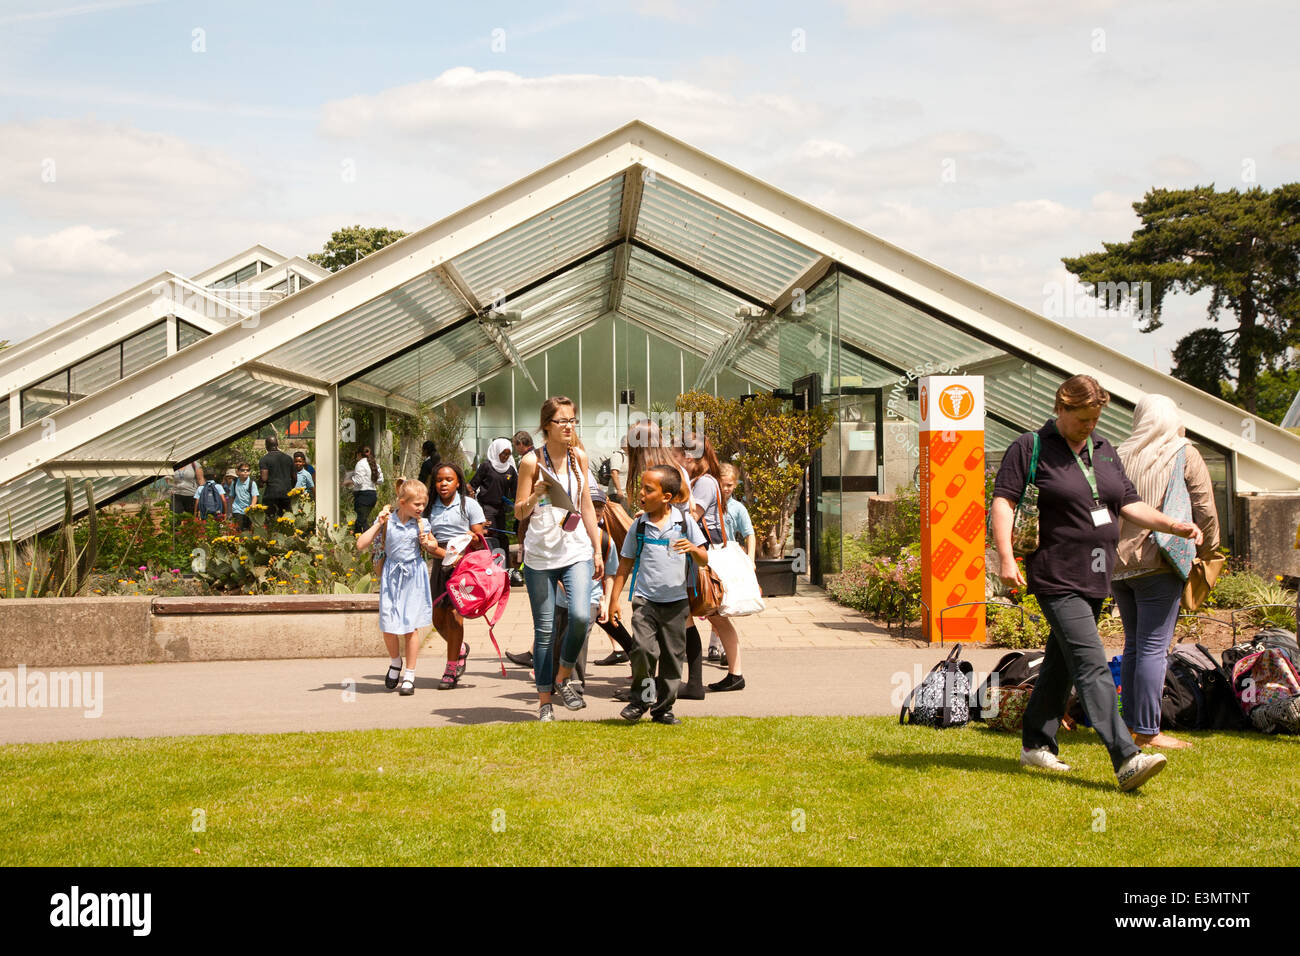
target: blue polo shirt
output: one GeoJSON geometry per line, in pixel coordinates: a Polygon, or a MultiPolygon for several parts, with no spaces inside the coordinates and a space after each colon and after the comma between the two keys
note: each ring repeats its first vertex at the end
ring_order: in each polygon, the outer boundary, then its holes
{"type": "Polygon", "coordinates": [[[728,539],[737,541],[743,548],[745,539],[754,534],[752,523],[749,514],[745,505],[734,498],[727,499],[724,520],[728,539]]]}
{"type": "Polygon", "coordinates": [[[668,603],[688,599],[686,586],[689,560],[687,556],[672,551],[672,542],[683,537],[682,526],[686,529],[685,539],[698,546],[705,546],[706,542],[694,520],[681,521],[681,514],[676,508],[669,508],[669,522],[665,528],[659,528],[646,516],[637,519],[629,529],[620,553],[624,557],[636,559],[638,546],[637,533],[644,533],[645,543],[642,547],[632,598],[641,597],[654,603],[668,603]]]}
{"type": "Polygon", "coordinates": [[[445,542],[456,536],[470,531],[470,525],[487,523],[481,507],[476,500],[467,496],[456,495],[449,505],[443,505],[436,493],[433,497],[428,519],[432,533],[439,542],[445,542]],[[463,499],[466,514],[461,513],[461,503],[463,499]]]}

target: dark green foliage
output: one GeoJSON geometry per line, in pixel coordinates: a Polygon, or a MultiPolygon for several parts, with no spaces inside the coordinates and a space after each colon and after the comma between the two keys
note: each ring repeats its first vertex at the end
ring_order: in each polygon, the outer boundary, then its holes
{"type": "Polygon", "coordinates": [[[335,273],[369,254],[406,236],[405,231],[389,229],[385,227],[363,227],[359,225],[337,229],[325,244],[323,252],[309,254],[307,259],[335,273]]]}

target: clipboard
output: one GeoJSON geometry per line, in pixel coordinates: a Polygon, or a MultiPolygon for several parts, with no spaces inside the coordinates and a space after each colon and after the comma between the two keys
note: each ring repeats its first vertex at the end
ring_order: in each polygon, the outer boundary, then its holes
{"type": "Polygon", "coordinates": [[[547,488],[546,492],[551,506],[572,512],[578,512],[579,508],[573,502],[557,476],[539,460],[538,464],[539,476],[546,481],[547,488]]]}

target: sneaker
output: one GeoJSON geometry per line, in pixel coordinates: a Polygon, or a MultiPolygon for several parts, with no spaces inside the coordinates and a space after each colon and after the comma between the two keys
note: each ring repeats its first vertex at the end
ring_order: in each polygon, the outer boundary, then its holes
{"type": "Polygon", "coordinates": [[[595,666],[610,666],[627,663],[629,658],[626,653],[621,650],[616,650],[601,660],[595,662],[595,666]]]}
{"type": "Polygon", "coordinates": [[[615,691],[612,695],[612,700],[619,702],[631,702],[631,688],[623,688],[615,691]]]}
{"type": "Polygon", "coordinates": [[[1164,769],[1168,759],[1162,754],[1145,754],[1139,752],[1124,762],[1116,773],[1118,784],[1122,791],[1132,791],[1164,769]]]}
{"type": "Polygon", "coordinates": [[[718,662],[721,667],[728,667],[728,658],[724,649],[720,654],[719,660],[718,662]]]}
{"type": "Polygon", "coordinates": [[[683,722],[678,718],[670,710],[656,714],[652,713],[651,720],[656,723],[673,726],[679,725],[683,722]]]}
{"type": "Polygon", "coordinates": [[[577,688],[577,682],[572,677],[558,684],[557,690],[566,708],[574,711],[582,709],[588,706],[577,688]]]}
{"type": "Polygon", "coordinates": [[[1023,748],[1020,758],[1020,765],[1028,767],[1036,767],[1061,772],[1067,772],[1072,768],[1062,761],[1045,746],[1031,750],[1023,748]]]}
{"type": "Polygon", "coordinates": [[[620,711],[621,718],[630,722],[637,722],[645,713],[648,709],[647,706],[637,701],[633,701],[620,711]]]}
{"type": "Polygon", "coordinates": [[[745,689],[745,681],[742,675],[729,674],[720,681],[708,685],[709,692],[715,692],[738,691],[745,689]]]}
{"type": "Polygon", "coordinates": [[[521,587],[525,586],[525,581],[521,572],[517,569],[511,571],[509,575],[509,582],[512,587],[521,587]]]}
{"type": "Polygon", "coordinates": [[[540,722],[554,722],[555,720],[553,707],[551,703],[540,704],[538,716],[540,722]]]}
{"type": "Polygon", "coordinates": [[[706,659],[710,662],[715,663],[719,661],[721,656],[721,648],[711,646],[708,651],[706,659]]]}

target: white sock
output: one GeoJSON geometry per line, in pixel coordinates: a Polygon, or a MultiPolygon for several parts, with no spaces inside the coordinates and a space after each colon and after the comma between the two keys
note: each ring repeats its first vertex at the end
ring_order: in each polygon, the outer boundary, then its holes
{"type": "Polygon", "coordinates": [[[390,666],[396,668],[401,668],[402,662],[402,657],[395,657],[390,659],[390,666]]]}
{"type": "Polygon", "coordinates": [[[414,668],[406,668],[402,674],[402,681],[410,680],[413,684],[415,672],[414,668]]]}

